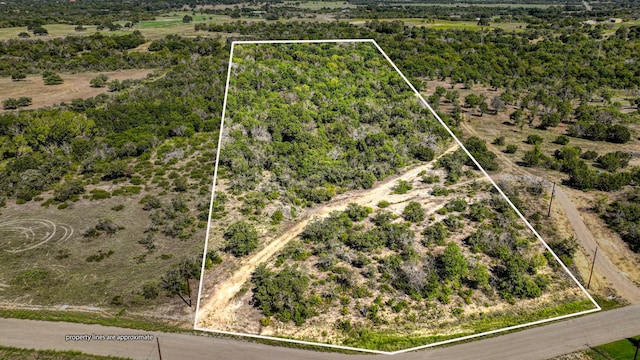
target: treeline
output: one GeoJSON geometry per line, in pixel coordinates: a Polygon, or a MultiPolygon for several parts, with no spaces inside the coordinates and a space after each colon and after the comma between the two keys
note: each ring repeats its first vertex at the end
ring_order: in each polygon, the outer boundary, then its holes
{"type": "Polygon", "coordinates": [[[148,53],[131,53],[127,51],[145,42],[144,38],[140,32],[135,31],[130,34],[115,36],[106,36],[99,33],[84,37],[78,36],[70,36],[60,39],[26,41],[13,39],[0,43],[0,76],[10,76],[17,72],[36,73],[46,70],[57,71],[102,71],[135,68],[147,68],[158,67],[166,64],[166,60],[148,53]]]}
{"type": "MultiPolygon", "coordinates": [[[[256,23],[236,22],[220,25],[208,25],[208,31],[235,33],[254,39],[375,38],[399,67],[411,78],[425,77],[429,79],[445,80],[450,79],[452,83],[479,84],[513,90],[519,92],[542,86],[554,93],[561,94],[564,100],[570,99],[589,98],[604,87],[620,89],[633,88],[640,80],[640,63],[628,60],[635,46],[633,41],[628,41],[628,33],[635,33],[635,27],[623,27],[612,36],[601,40],[604,28],[584,34],[589,27],[580,23],[558,29],[527,29],[520,33],[508,32],[498,29],[489,31],[463,30],[436,30],[423,27],[410,27],[398,22],[394,23],[371,21],[366,28],[342,22],[328,24],[297,22],[256,23]]],[[[203,25],[195,25],[202,30],[203,25]]]]}

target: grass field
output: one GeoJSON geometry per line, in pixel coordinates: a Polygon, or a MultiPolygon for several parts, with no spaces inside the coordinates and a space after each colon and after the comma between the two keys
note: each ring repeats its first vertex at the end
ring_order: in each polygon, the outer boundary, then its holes
{"type": "MultiPolygon", "coordinates": [[[[153,71],[149,69],[124,70],[111,72],[97,73],[92,72],[72,74],[60,74],[65,83],[58,85],[45,85],[41,76],[35,75],[28,76],[25,80],[16,82],[8,78],[0,78],[0,101],[10,98],[28,97],[32,97],[32,105],[22,109],[33,109],[50,106],[63,102],[67,102],[77,98],[87,98],[95,96],[108,91],[107,87],[95,88],[90,86],[90,80],[101,74],[106,74],[110,80],[140,79],[144,78],[153,71]]],[[[0,113],[8,111],[0,109],[0,113]]]]}
{"type": "MultiPolygon", "coordinates": [[[[336,9],[345,8],[356,8],[358,5],[349,4],[348,2],[340,1],[307,1],[305,2],[301,2],[297,7],[306,9],[317,10],[324,8],[336,9]]],[[[281,5],[291,6],[292,2],[286,2],[281,5]]]]}
{"type": "Polygon", "coordinates": [[[0,360],[20,359],[25,360],[124,360],[129,358],[106,356],[91,355],[76,351],[59,351],[45,350],[23,349],[11,347],[0,346],[0,360]]]}
{"type": "MultiPolygon", "coordinates": [[[[474,30],[499,28],[505,30],[517,31],[526,27],[526,23],[520,22],[510,22],[506,23],[490,22],[490,26],[480,26],[474,21],[453,21],[436,19],[432,24],[429,19],[413,18],[386,18],[377,20],[382,21],[394,21],[398,20],[403,22],[407,25],[414,26],[422,26],[430,28],[442,30],[455,29],[470,29],[474,30]]],[[[370,20],[371,19],[349,19],[348,22],[357,25],[361,25],[370,20]]]]}
{"type": "Polygon", "coordinates": [[[586,353],[594,360],[628,360],[635,359],[634,354],[635,356],[637,348],[636,346],[640,341],[640,335],[633,338],[629,338],[610,343],[593,348],[586,353]]]}

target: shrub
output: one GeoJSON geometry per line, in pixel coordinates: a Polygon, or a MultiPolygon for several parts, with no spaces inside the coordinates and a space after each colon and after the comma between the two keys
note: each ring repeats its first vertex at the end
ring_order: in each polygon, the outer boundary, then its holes
{"type": "Polygon", "coordinates": [[[437,245],[445,245],[445,240],[449,237],[449,233],[444,225],[440,222],[439,222],[426,228],[425,228],[422,234],[423,236],[422,244],[425,246],[434,243],[437,245]]]}
{"type": "Polygon", "coordinates": [[[436,175],[429,176],[423,175],[422,174],[421,181],[422,183],[429,184],[437,183],[440,181],[440,177],[436,175]]]}
{"type": "Polygon", "coordinates": [[[282,211],[281,209],[277,209],[271,216],[272,224],[276,225],[280,223],[283,219],[284,221],[284,216],[282,211]]]}
{"type": "Polygon", "coordinates": [[[405,220],[411,222],[421,222],[425,220],[426,214],[420,203],[412,201],[404,209],[402,214],[405,220]]]}
{"type": "Polygon", "coordinates": [[[406,194],[409,190],[413,189],[412,185],[407,181],[403,180],[399,180],[395,186],[393,188],[393,194],[406,194]]]}
{"type": "Polygon", "coordinates": [[[514,144],[510,144],[508,145],[507,145],[504,151],[506,153],[511,154],[515,153],[518,149],[518,146],[514,144]]]}
{"type": "Polygon", "coordinates": [[[159,294],[159,287],[157,283],[155,282],[149,281],[144,283],[142,289],[141,293],[144,298],[147,299],[156,299],[159,294]]]}
{"type": "Polygon", "coordinates": [[[560,145],[566,145],[568,144],[570,140],[568,139],[570,138],[565,135],[559,135],[553,142],[560,145]]]}
{"type": "Polygon", "coordinates": [[[627,167],[631,158],[631,154],[621,151],[617,151],[612,153],[608,153],[597,158],[596,162],[600,165],[600,167],[608,171],[613,172],[621,168],[627,167]]]}
{"type": "Polygon", "coordinates": [[[229,226],[230,227],[224,232],[224,237],[226,241],[224,250],[237,257],[246,256],[258,246],[258,237],[257,232],[254,226],[244,221],[239,221],[229,226]]]}
{"type": "Polygon", "coordinates": [[[598,157],[598,153],[594,151],[590,150],[585,152],[580,155],[580,158],[587,160],[593,160],[597,158],[598,157]]]}
{"type": "Polygon", "coordinates": [[[61,84],[64,82],[62,78],[57,74],[53,72],[49,71],[45,71],[42,75],[44,82],[45,85],[56,85],[61,84]]]}
{"type": "Polygon", "coordinates": [[[107,75],[103,74],[100,74],[100,75],[90,80],[90,87],[101,88],[105,86],[106,86],[108,78],[107,75]]]}
{"type": "Polygon", "coordinates": [[[359,205],[354,203],[349,203],[344,213],[353,221],[360,221],[366,218],[372,211],[372,209],[368,207],[362,206],[359,205]]]}
{"type": "Polygon", "coordinates": [[[533,145],[538,145],[542,143],[543,142],[543,138],[538,135],[534,134],[527,136],[526,144],[527,143],[533,145]]]}

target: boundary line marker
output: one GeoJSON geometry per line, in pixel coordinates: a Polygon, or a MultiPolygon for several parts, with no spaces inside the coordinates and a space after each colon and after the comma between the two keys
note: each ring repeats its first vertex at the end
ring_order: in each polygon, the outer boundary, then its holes
{"type": "Polygon", "coordinates": [[[266,40],[244,41],[232,41],[231,46],[224,96],[222,115],[215,165],[208,222],[202,261],[202,266],[194,322],[194,330],[230,335],[293,343],[299,344],[386,355],[394,355],[480,337],[555,321],[600,311],[602,309],[599,305],[544,240],[535,229],[482,167],[445,123],[389,57],[374,39],[322,39],[320,40],[266,40]],[[482,173],[544,246],[594,305],[594,309],[582,311],[574,313],[512,326],[437,342],[420,346],[390,352],[299,340],[252,334],[232,332],[198,327],[198,315],[205,271],[204,267],[208,245],[212,208],[215,197],[215,190],[222,138],[234,48],[236,44],[293,44],[295,43],[372,43],[415,94],[422,103],[440,123],[454,140],[473,162],[482,173]]]}

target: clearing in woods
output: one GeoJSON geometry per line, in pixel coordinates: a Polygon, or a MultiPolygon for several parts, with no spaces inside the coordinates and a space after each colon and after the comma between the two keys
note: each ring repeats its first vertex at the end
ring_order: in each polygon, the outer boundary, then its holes
{"type": "MultiPolygon", "coordinates": [[[[117,80],[122,81],[128,79],[142,79],[154,71],[151,69],[136,69],[134,70],[126,70],[107,72],[96,72],[69,74],[59,74],[64,81],[64,84],[54,85],[45,85],[41,76],[37,75],[29,75],[25,80],[17,81],[12,81],[10,77],[0,78],[0,101],[10,98],[28,97],[32,97],[32,105],[20,109],[34,109],[53,105],[79,98],[86,99],[108,91],[108,87],[95,88],[90,86],[90,80],[101,74],[108,75],[108,81],[117,80]]],[[[0,109],[0,113],[8,111],[0,109]]]]}
{"type": "MultiPolygon", "coordinates": [[[[359,66],[373,66],[372,74],[382,77],[358,83],[361,88],[369,88],[368,96],[387,83],[397,90],[401,84],[407,97],[393,105],[378,97],[375,102],[367,100],[365,108],[410,107],[409,113],[398,111],[394,121],[419,113],[446,129],[448,140],[430,142],[435,156],[430,160],[411,162],[367,188],[340,191],[330,200],[296,208],[279,200],[278,206],[300,211],[296,215],[286,216],[283,225],[268,225],[264,212],[275,210],[269,202],[265,211],[242,215],[234,208],[221,220],[210,216],[194,327],[200,330],[388,354],[403,352],[476,337],[600,310],[598,305],[578,282],[475,159],[373,40],[340,40],[336,41],[245,41],[232,44],[211,203],[220,196],[235,205],[255,195],[238,190],[241,179],[231,177],[237,164],[225,153],[224,147],[238,144],[251,133],[250,148],[258,154],[261,144],[271,144],[273,120],[282,109],[300,103],[305,110],[312,110],[341,100],[324,98],[321,91],[342,86],[358,92],[346,79],[341,85],[337,71],[342,65],[345,78],[360,71],[347,62],[353,58],[359,66]],[[292,299],[281,299],[291,311],[278,312],[277,305],[263,303],[256,309],[256,282],[273,275],[283,267],[295,275],[298,269],[311,279],[309,301],[322,310],[302,318],[292,299]],[[206,268],[208,252],[222,250],[224,229],[238,219],[256,225],[260,239],[259,248],[243,257],[224,256],[223,264],[206,268]],[[311,83],[297,84],[286,81],[272,94],[260,77],[309,79],[306,68],[316,76],[324,64],[327,68],[326,80],[315,89],[311,83]],[[463,263],[460,272],[465,274],[468,268],[491,277],[481,289],[468,277],[447,270],[446,252],[461,252],[463,263]],[[305,236],[307,229],[319,224],[325,226],[349,227],[347,231],[327,244],[305,236]],[[375,232],[399,231],[398,240],[387,240],[386,246],[371,248],[356,242],[375,232]],[[427,236],[421,241],[412,241],[415,233],[427,233],[438,226],[450,229],[442,243],[432,242],[427,236]],[[524,288],[540,288],[538,294],[512,295],[510,282],[525,282],[524,288]],[[340,211],[369,208],[363,217],[340,222],[340,211]],[[424,209],[423,220],[409,220],[408,206],[424,209]],[[447,284],[430,292],[426,283],[435,277],[447,284]],[[318,58],[323,51],[332,54],[329,65],[318,58]],[[446,164],[462,161],[465,165],[456,170],[446,164]],[[425,274],[424,269],[439,268],[438,273],[425,274]],[[402,182],[412,191],[397,191],[402,182]],[[251,123],[256,116],[266,124],[251,123]],[[398,283],[404,281],[410,289],[400,287],[398,283]],[[421,114],[419,107],[426,107],[429,111],[421,114]],[[256,268],[262,269],[261,275],[255,277],[256,268]],[[287,72],[289,76],[278,75],[278,71],[287,72]],[[260,110],[266,103],[273,107],[260,110]],[[255,80],[249,74],[261,74],[255,80]],[[282,106],[271,104],[286,101],[282,106]],[[474,216],[467,209],[477,210],[474,216]]],[[[360,131],[374,133],[383,121],[374,117],[369,122],[350,129],[352,138],[358,138],[360,131]]],[[[327,130],[307,116],[302,125],[314,136],[327,130]]],[[[272,172],[264,170],[260,175],[262,188],[268,188],[272,172]]],[[[341,149],[336,147],[329,153],[339,159],[341,149]]],[[[278,133],[272,141],[283,141],[278,133]]],[[[530,197],[524,201],[540,201],[530,197]]]]}

